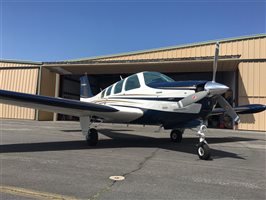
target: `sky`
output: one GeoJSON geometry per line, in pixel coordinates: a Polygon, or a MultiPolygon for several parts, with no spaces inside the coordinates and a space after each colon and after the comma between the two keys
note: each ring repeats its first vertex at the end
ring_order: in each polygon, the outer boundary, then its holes
{"type": "Polygon", "coordinates": [[[11,0],[0,0],[0,59],[28,60],[33,61],[57,61],[121,53],[140,50],[144,50],[197,42],[264,33],[266,32],[266,0],[170,0],[108,0],[11,0]]]}

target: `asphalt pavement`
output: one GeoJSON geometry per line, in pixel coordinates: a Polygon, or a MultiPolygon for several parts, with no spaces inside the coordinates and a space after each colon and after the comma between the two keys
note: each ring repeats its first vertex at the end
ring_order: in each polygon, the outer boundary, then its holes
{"type": "Polygon", "coordinates": [[[88,147],[82,135],[78,122],[44,122],[20,120],[6,120],[0,119],[0,134],[1,144],[0,148],[1,170],[1,194],[0,199],[111,199],[246,199],[266,199],[266,133],[258,132],[209,129],[206,134],[208,142],[212,151],[212,159],[208,161],[200,160],[197,155],[195,144],[199,143],[194,130],[186,130],[181,144],[170,142],[169,131],[156,132],[159,127],[151,126],[132,126],[112,124],[102,124],[97,127],[100,133],[98,146],[94,147],[88,147]],[[109,176],[121,176],[126,179],[120,181],[110,180],[109,176]]]}

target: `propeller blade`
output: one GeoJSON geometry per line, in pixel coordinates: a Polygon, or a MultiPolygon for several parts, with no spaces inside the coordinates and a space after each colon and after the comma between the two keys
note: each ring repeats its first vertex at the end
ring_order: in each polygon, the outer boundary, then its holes
{"type": "Polygon", "coordinates": [[[240,121],[240,118],[239,117],[232,107],[221,95],[217,95],[217,100],[220,106],[225,109],[226,113],[237,123],[241,122],[240,121]]]}
{"type": "Polygon", "coordinates": [[[207,91],[201,91],[196,93],[195,93],[188,96],[177,102],[179,108],[182,108],[197,102],[199,101],[208,95],[209,92],[207,91]]]}
{"type": "Polygon", "coordinates": [[[213,66],[213,80],[211,81],[215,82],[217,69],[217,65],[219,53],[219,42],[216,42],[215,54],[213,66]]]}

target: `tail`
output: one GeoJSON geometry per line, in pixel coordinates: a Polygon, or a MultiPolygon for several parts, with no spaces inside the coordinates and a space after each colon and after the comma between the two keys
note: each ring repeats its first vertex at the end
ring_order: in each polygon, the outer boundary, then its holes
{"type": "Polygon", "coordinates": [[[80,77],[80,98],[89,98],[93,96],[91,88],[89,82],[87,75],[83,75],[85,76],[80,77]]]}

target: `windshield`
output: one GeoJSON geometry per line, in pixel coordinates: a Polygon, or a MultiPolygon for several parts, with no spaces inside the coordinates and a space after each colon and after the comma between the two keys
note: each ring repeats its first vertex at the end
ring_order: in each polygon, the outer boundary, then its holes
{"type": "Polygon", "coordinates": [[[144,80],[146,85],[151,84],[149,83],[169,82],[173,82],[175,81],[171,78],[165,75],[158,72],[145,72],[143,73],[144,77],[144,80]]]}

